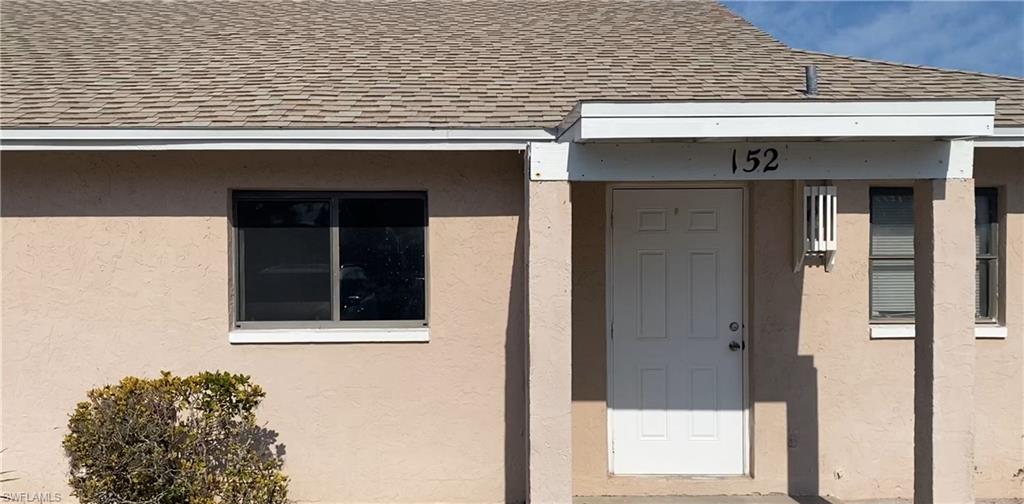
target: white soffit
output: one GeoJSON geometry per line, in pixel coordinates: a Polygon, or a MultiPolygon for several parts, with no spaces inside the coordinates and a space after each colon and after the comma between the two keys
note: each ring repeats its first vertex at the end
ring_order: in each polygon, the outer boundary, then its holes
{"type": "Polygon", "coordinates": [[[933,137],[954,138],[992,135],[995,110],[995,100],[848,101],[803,100],[799,101],[685,102],[582,102],[563,124],[561,139],[579,142],[608,140],[718,138],[755,138],[776,137],[799,138],[842,137],[854,138],[933,137]]]}
{"type": "Polygon", "coordinates": [[[975,147],[982,147],[1024,148],[1024,127],[996,127],[993,134],[991,136],[975,139],[975,147]]]}
{"type": "Polygon", "coordinates": [[[41,128],[37,129],[0,129],[0,149],[5,150],[524,150],[529,142],[545,142],[554,140],[554,134],[542,129],[286,129],[142,128],[62,129],[41,128]]]}

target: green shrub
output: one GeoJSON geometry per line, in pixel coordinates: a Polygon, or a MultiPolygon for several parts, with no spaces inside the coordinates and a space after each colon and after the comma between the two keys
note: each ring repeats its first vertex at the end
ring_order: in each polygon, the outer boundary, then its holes
{"type": "Polygon", "coordinates": [[[88,400],[78,404],[69,421],[69,432],[62,443],[70,462],[69,482],[75,496],[84,504],[214,504],[276,504],[286,502],[287,479],[281,471],[285,447],[277,443],[277,433],[256,425],[255,412],[265,393],[246,376],[217,372],[179,378],[166,372],[158,379],[125,378],[119,383],[88,391],[88,400]]]}

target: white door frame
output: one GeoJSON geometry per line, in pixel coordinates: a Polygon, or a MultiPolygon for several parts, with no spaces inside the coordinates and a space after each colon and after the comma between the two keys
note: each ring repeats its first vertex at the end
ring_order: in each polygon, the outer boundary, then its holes
{"type": "Polygon", "coordinates": [[[750,325],[749,280],[748,268],[749,262],[749,184],[740,182],[704,183],[676,182],[646,182],[628,183],[610,182],[606,184],[605,205],[605,296],[606,381],[607,467],[609,474],[614,466],[613,405],[613,347],[611,337],[613,306],[613,236],[611,224],[613,212],[613,191],[623,189],[740,189],[742,193],[741,201],[742,228],[740,233],[742,256],[741,282],[743,342],[745,346],[742,356],[741,372],[743,437],[742,442],[743,473],[747,476],[751,475],[751,440],[753,434],[751,428],[749,362],[751,329],[750,325]]]}

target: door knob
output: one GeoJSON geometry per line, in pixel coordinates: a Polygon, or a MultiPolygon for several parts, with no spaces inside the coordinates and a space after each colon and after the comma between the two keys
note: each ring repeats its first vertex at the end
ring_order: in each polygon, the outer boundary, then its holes
{"type": "Polygon", "coordinates": [[[736,341],[731,341],[728,346],[728,348],[732,351],[737,351],[741,349],[742,347],[741,343],[740,343],[736,341]]]}

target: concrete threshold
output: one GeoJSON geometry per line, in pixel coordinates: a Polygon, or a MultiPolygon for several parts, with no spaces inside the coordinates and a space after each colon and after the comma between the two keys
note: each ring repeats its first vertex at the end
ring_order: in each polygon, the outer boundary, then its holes
{"type": "Polygon", "coordinates": [[[574,497],[573,504],[709,504],[845,504],[837,500],[817,497],[794,497],[779,495],[746,495],[742,496],[613,496],[591,497],[574,497]]]}
{"type": "MultiPolygon", "coordinates": [[[[843,500],[833,497],[768,495],[748,495],[744,496],[612,496],[590,497],[574,497],[573,504],[912,504],[913,500],[903,499],[843,500]]],[[[1009,499],[978,499],[975,504],[1024,504],[1024,500],[1011,498],[1009,499]]]]}

